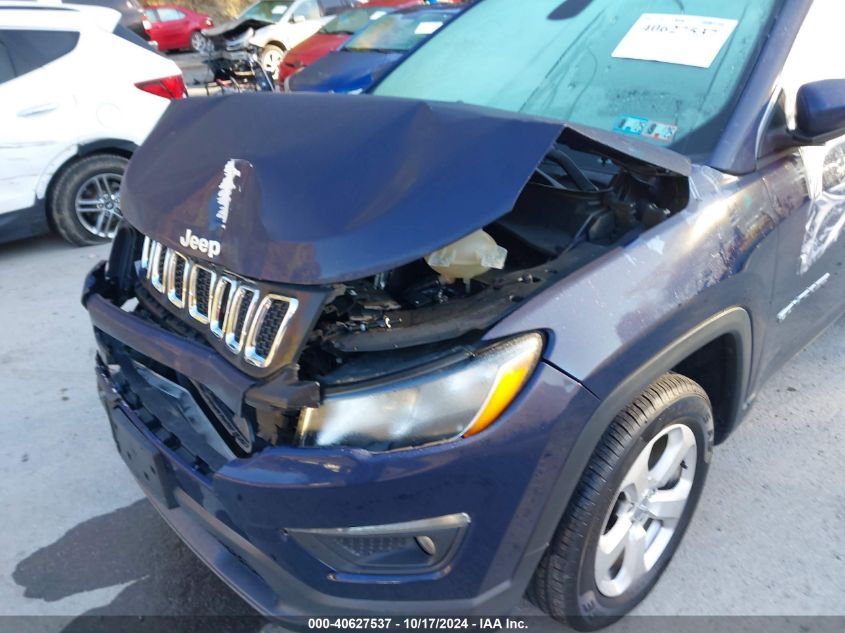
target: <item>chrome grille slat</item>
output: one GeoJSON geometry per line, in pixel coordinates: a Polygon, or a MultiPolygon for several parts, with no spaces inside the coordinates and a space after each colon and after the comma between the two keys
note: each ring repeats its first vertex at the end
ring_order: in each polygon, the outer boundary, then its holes
{"type": "Polygon", "coordinates": [[[188,307],[189,313],[194,319],[203,324],[210,324],[211,308],[213,293],[217,283],[217,276],[216,272],[199,264],[193,264],[188,283],[188,307]]]}
{"type": "Polygon", "coordinates": [[[256,366],[262,368],[267,366],[278,348],[280,344],[289,321],[298,306],[298,300],[277,295],[267,295],[262,299],[252,323],[247,337],[244,355],[247,361],[256,366]]]}
{"type": "Polygon", "coordinates": [[[142,249],[141,264],[141,270],[147,271],[147,275],[149,275],[149,267],[151,251],[153,244],[152,240],[145,236],[143,243],[142,249]]]}
{"type": "Polygon", "coordinates": [[[141,255],[140,267],[153,289],[162,295],[177,309],[185,309],[191,318],[202,325],[207,325],[212,334],[223,341],[227,349],[255,367],[265,368],[271,365],[274,356],[280,346],[289,323],[298,306],[297,299],[275,294],[262,294],[258,288],[223,271],[219,272],[206,262],[199,262],[154,240],[145,237],[141,255]]]}
{"type": "Polygon", "coordinates": [[[238,353],[242,350],[245,336],[247,332],[247,326],[254,313],[258,298],[258,291],[240,284],[234,295],[227,313],[227,317],[224,326],[224,340],[226,344],[233,352],[238,353]]]}
{"type": "Polygon", "coordinates": [[[237,289],[238,283],[233,279],[223,275],[215,287],[211,309],[211,317],[210,328],[213,334],[219,338],[224,338],[224,327],[231,300],[237,289]]]}
{"type": "Polygon", "coordinates": [[[167,298],[178,308],[183,308],[186,304],[186,276],[190,271],[190,262],[186,257],[171,249],[169,252],[169,257],[166,269],[166,278],[167,298]]]}
{"type": "Polygon", "coordinates": [[[167,257],[167,249],[160,243],[156,243],[153,250],[152,257],[152,264],[149,271],[149,277],[154,288],[160,292],[165,292],[165,280],[164,276],[166,267],[167,257]]]}

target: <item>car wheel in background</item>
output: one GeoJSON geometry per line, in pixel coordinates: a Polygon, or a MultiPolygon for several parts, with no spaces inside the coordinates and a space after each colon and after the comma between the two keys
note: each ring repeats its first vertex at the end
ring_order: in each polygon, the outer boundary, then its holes
{"type": "Polygon", "coordinates": [[[260,61],[262,66],[268,74],[272,77],[274,81],[278,78],[279,71],[279,67],[285,55],[285,50],[279,46],[274,44],[267,44],[261,52],[260,61]]]}
{"type": "Polygon", "coordinates": [[[199,31],[193,31],[190,36],[190,46],[193,51],[201,53],[206,51],[208,49],[209,43],[206,37],[199,31]]]}
{"type": "Polygon", "coordinates": [[[606,626],[633,609],[650,591],[674,554],[688,525],[704,485],[712,450],[714,432],[712,410],[707,394],[695,381],[671,372],[660,377],[616,417],[599,442],[556,533],[533,578],[527,597],[545,611],[581,631],[593,630],[606,626]]]}
{"type": "Polygon", "coordinates": [[[66,241],[80,246],[106,242],[114,237],[122,217],[120,206],[120,188],[128,160],[122,156],[111,154],[97,154],[77,160],[64,169],[54,184],[49,201],[49,212],[52,225],[66,241]]]}

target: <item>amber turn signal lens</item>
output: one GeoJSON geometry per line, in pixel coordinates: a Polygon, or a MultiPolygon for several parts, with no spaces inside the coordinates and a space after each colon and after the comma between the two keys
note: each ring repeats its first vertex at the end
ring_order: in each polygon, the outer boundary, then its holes
{"type": "Polygon", "coordinates": [[[470,437],[479,433],[487,428],[496,421],[516,397],[527,380],[531,367],[525,364],[519,366],[503,367],[498,376],[495,384],[482,408],[465,433],[463,437],[470,437]]]}

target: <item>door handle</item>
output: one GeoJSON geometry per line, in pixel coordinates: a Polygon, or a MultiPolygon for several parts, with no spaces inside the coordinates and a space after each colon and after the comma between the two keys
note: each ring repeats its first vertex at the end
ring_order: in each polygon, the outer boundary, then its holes
{"type": "Polygon", "coordinates": [[[21,110],[17,113],[19,117],[27,117],[50,112],[58,109],[59,103],[54,102],[52,103],[44,103],[21,110]]]}

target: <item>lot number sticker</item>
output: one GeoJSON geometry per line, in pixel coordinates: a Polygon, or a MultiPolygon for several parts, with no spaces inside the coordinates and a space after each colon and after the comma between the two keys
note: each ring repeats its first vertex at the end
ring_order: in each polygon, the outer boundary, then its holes
{"type": "Polygon", "coordinates": [[[686,15],[652,14],[642,14],[612,53],[612,57],[660,62],[705,68],[709,68],[737,26],[737,20],[686,15]]]}

